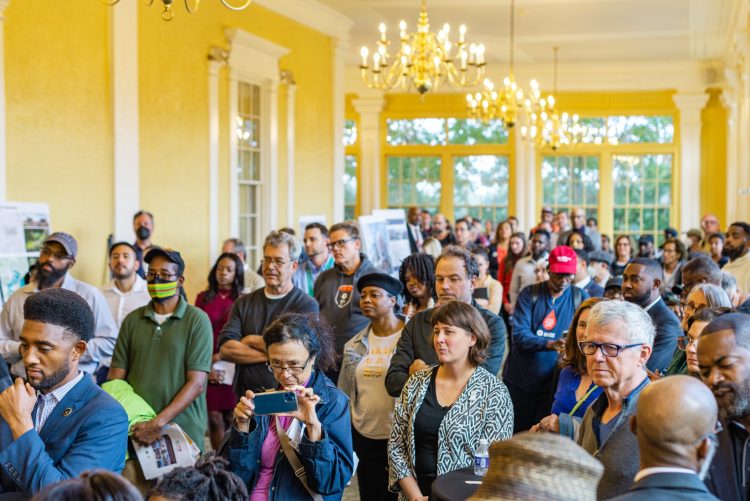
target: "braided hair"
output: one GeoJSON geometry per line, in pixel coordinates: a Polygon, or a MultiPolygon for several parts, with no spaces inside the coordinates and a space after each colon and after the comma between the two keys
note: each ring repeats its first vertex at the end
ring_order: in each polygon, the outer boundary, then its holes
{"type": "Polygon", "coordinates": [[[179,501],[246,501],[249,497],[247,489],[243,481],[235,474],[226,469],[229,463],[226,459],[209,452],[198,460],[194,467],[188,467],[176,468],[162,477],[154,488],[148,492],[146,499],[157,495],[179,501]]]}
{"type": "Polygon", "coordinates": [[[427,295],[436,301],[437,297],[435,285],[435,262],[431,255],[420,253],[415,253],[406,257],[402,262],[399,272],[399,278],[404,286],[403,292],[406,304],[415,304],[418,306],[419,301],[410,294],[406,286],[407,282],[406,273],[410,272],[416,279],[427,287],[427,295]]]}

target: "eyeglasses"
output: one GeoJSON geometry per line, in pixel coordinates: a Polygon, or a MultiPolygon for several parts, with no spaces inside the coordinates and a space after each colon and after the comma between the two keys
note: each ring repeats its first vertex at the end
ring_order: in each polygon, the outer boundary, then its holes
{"type": "Polygon", "coordinates": [[[273,362],[266,364],[269,371],[276,374],[276,373],[280,374],[284,371],[288,371],[292,375],[298,375],[302,373],[305,369],[310,361],[313,355],[311,354],[301,366],[283,366],[277,363],[273,362]]]}
{"type": "Polygon", "coordinates": [[[697,338],[693,338],[689,336],[681,336],[677,338],[677,346],[681,351],[686,351],[688,347],[692,344],[696,344],[698,340],[697,338]]]}
{"type": "Polygon", "coordinates": [[[72,256],[66,253],[58,252],[53,252],[51,248],[45,246],[41,247],[40,256],[51,257],[57,261],[61,261],[69,259],[72,259],[72,256]]]}
{"type": "Polygon", "coordinates": [[[147,281],[149,281],[154,279],[158,277],[159,278],[163,280],[169,280],[173,277],[178,277],[179,275],[180,274],[164,272],[156,273],[150,271],[148,272],[147,272],[145,276],[147,281]]]}
{"type": "Polygon", "coordinates": [[[619,355],[620,351],[631,348],[640,346],[644,343],[636,343],[628,345],[619,345],[612,343],[579,342],[578,345],[582,353],[588,356],[594,355],[599,348],[605,356],[614,358],[619,355]]]}
{"type": "Polygon", "coordinates": [[[279,268],[292,261],[287,261],[283,259],[279,258],[275,258],[263,257],[262,262],[263,266],[269,266],[273,265],[278,268],[279,268]]]}
{"type": "Polygon", "coordinates": [[[357,239],[353,237],[349,237],[351,238],[342,239],[337,241],[331,242],[328,243],[327,246],[329,250],[333,250],[335,248],[342,248],[348,243],[357,239]]]}

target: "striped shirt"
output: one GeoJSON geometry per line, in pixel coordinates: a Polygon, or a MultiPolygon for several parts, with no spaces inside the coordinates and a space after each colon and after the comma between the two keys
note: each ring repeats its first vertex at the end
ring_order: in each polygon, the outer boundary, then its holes
{"type": "Polygon", "coordinates": [[[35,428],[37,432],[41,431],[46,421],[55,408],[68,392],[72,390],[75,385],[82,379],[84,373],[78,370],[78,375],[69,382],[53,391],[47,394],[38,394],[36,416],[35,428]]]}

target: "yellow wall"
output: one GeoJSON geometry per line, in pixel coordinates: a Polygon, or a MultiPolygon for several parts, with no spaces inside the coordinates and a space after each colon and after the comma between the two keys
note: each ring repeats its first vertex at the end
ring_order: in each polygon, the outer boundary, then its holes
{"type": "Polygon", "coordinates": [[[61,3],[38,0],[12,1],[5,14],[5,65],[7,116],[7,198],[11,201],[49,202],[53,229],[74,234],[79,242],[79,258],[73,272],[76,277],[99,284],[104,273],[107,237],[113,228],[113,138],[109,65],[109,37],[107,29],[110,12],[99,3],[86,0],[67,0],[61,3]]]}
{"type": "MultiPolygon", "coordinates": [[[[155,213],[155,243],[180,249],[187,263],[186,286],[190,300],[204,286],[209,268],[208,107],[207,52],[211,45],[227,46],[224,28],[238,27],[291,50],[280,62],[280,68],[292,70],[297,83],[296,106],[296,214],[323,213],[333,219],[332,41],[330,37],[255,5],[240,13],[231,12],[216,2],[203,2],[197,14],[190,15],[176,2],[173,22],[161,21],[159,1],[152,8],[138,1],[139,95],[140,145],[140,206],[155,213]]],[[[113,128],[110,56],[110,7],[92,0],[67,0],[63,2],[25,0],[12,2],[6,13],[5,28],[6,88],[8,107],[8,201],[50,202],[52,226],[76,235],[81,248],[75,274],[83,280],[99,285],[105,273],[106,237],[113,229],[113,128]]],[[[219,239],[230,237],[230,172],[229,163],[228,69],[220,70],[220,118],[219,239]]],[[[279,188],[273,199],[279,225],[286,225],[286,90],[279,88],[279,188]]]]}
{"type": "Polygon", "coordinates": [[[716,214],[724,227],[732,222],[727,220],[725,194],[727,187],[727,170],[726,165],[727,143],[727,113],[720,100],[721,89],[709,89],[710,98],[702,112],[701,174],[699,179],[701,196],[700,201],[702,214],[709,212],[716,214]]]}

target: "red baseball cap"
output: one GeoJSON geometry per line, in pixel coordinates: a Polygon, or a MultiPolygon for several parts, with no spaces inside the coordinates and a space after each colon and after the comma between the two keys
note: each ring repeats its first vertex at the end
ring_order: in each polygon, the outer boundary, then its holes
{"type": "Polygon", "coordinates": [[[562,245],[554,248],[551,252],[548,260],[550,272],[562,274],[575,274],[577,270],[577,257],[575,252],[572,248],[562,245]]]}

